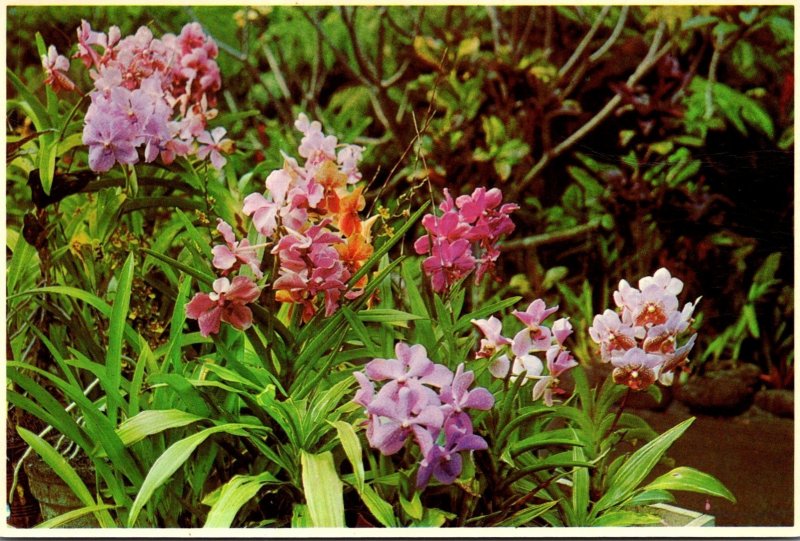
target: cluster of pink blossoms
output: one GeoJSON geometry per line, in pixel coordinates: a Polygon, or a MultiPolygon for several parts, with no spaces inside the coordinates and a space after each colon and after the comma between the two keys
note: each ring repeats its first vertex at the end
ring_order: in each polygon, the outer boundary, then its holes
{"type": "Polygon", "coordinates": [[[453,200],[446,188],[444,192],[445,199],[438,208],[444,213],[440,216],[429,214],[423,217],[422,223],[428,233],[415,241],[414,248],[418,254],[431,254],[423,261],[423,271],[430,277],[433,290],[438,293],[444,292],[456,282],[476,270],[476,283],[480,281],[484,274],[492,269],[499,254],[498,243],[501,236],[512,232],[515,226],[508,215],[519,208],[517,204],[502,204],[502,193],[498,188],[486,189],[480,186],[470,195],[463,195],[453,200]]]}
{"type": "Polygon", "coordinates": [[[473,324],[480,330],[484,337],[480,342],[481,348],[476,354],[476,358],[486,358],[492,360],[488,370],[497,378],[510,378],[513,382],[524,373],[526,380],[536,381],[532,391],[533,400],[543,399],[546,405],[552,406],[554,393],[560,394],[559,376],[578,364],[563,344],[573,331],[568,318],[559,318],[550,327],[544,326],[544,321],[558,310],[558,306],[547,308],[543,300],[535,299],[525,311],[515,311],[511,313],[526,326],[511,339],[502,335],[502,322],[492,315],[489,319],[472,320],[473,324]],[[547,374],[544,374],[545,365],[537,354],[545,354],[547,374]]]}
{"type": "Polygon", "coordinates": [[[634,288],[625,280],[621,280],[618,289],[613,295],[618,311],[607,309],[601,314],[596,315],[589,331],[591,338],[600,345],[601,359],[614,365],[613,375],[615,382],[626,385],[635,390],[644,390],[657,380],[666,385],[671,384],[675,370],[687,362],[687,357],[695,342],[696,334],[692,334],[682,345],[678,347],[678,338],[689,330],[693,312],[700,299],[686,304],[680,311],[677,296],[683,289],[683,282],[671,276],[667,269],[661,268],[654,275],[641,278],[638,284],[640,288],[634,288]]]}
{"type": "Polygon", "coordinates": [[[494,404],[494,396],[486,389],[480,387],[470,390],[474,377],[473,371],[464,371],[463,363],[457,367],[455,374],[445,366],[430,360],[424,347],[420,345],[410,346],[401,342],[395,346],[396,359],[374,359],[366,365],[363,372],[353,373],[361,387],[353,400],[364,407],[368,418],[366,432],[370,445],[386,456],[399,452],[411,435],[419,447],[422,458],[417,476],[417,486],[421,489],[428,485],[431,475],[444,484],[450,484],[462,473],[462,452],[487,449],[487,442],[481,437],[474,434],[470,416],[465,409],[489,410],[494,404]],[[386,382],[376,393],[374,382],[386,382]]]}
{"type": "MultiPolygon", "coordinates": [[[[187,24],[178,36],[166,34],[158,40],[147,27],[140,27],[134,35],[122,38],[118,27],[112,26],[107,34],[93,31],[88,22],[83,21],[78,29],[78,50],[74,56],[82,61],[94,82],[94,91],[90,92],[91,103],[84,119],[83,143],[89,146],[89,166],[96,172],[108,171],[115,163],[132,164],[139,162],[139,149],[143,147],[144,162],[152,162],[159,156],[166,165],[178,157],[195,153],[201,160],[209,156],[214,167],[221,168],[226,161],[222,154],[231,150],[232,142],[224,138],[225,129],[217,128],[210,132],[206,129],[209,120],[216,116],[216,93],[221,86],[220,73],[215,58],[219,51],[214,41],[206,36],[198,23],[187,24]]],[[[64,72],[69,68],[68,60],[51,47],[43,61],[47,82],[57,90],[76,88],[64,72]]]]}
{"type": "Polygon", "coordinates": [[[276,240],[272,253],[278,257],[278,275],[273,284],[278,301],[303,305],[303,321],[307,321],[317,312],[319,295],[324,299],[325,314],[329,316],[338,308],[342,295],[351,298],[358,297],[367,277],[349,291],[347,281],[373,253],[370,230],[375,218],[362,222],[358,214],[365,204],[361,187],[350,188],[362,178],[357,166],[364,149],[355,145],[340,145],[335,136],[323,134],[320,122],[310,122],[306,115],[301,113],[294,125],[303,135],[297,153],[306,160],[301,166],[296,159],[286,156],[283,168],[271,172],[266,179],[267,194],[253,193],[244,198],[243,213],[251,216],[256,230],[265,237],[276,240]]]}
{"type": "MultiPolygon", "coordinates": [[[[364,149],[354,145],[339,145],[335,137],[322,134],[320,122],[312,122],[302,113],[294,124],[303,134],[298,154],[306,160],[302,167],[294,158],[286,157],[283,168],[271,172],[266,179],[267,194],[253,193],[244,198],[243,213],[251,217],[256,230],[267,242],[253,245],[246,239],[238,240],[231,226],[220,219],[217,227],[225,243],[213,247],[213,265],[224,278],[245,266],[258,281],[264,277],[257,251],[270,245],[278,263],[278,272],[271,283],[278,301],[302,305],[302,321],[308,321],[318,310],[321,302],[328,317],[337,309],[342,297],[354,298],[360,295],[367,280],[366,276],[349,290],[346,283],[372,254],[370,229],[376,218],[362,222],[358,213],[365,205],[361,187],[349,189],[362,178],[357,166],[364,149]]],[[[199,320],[201,333],[206,336],[219,331],[219,325],[206,325],[203,318],[212,305],[209,300],[211,294],[197,293],[187,309],[187,316],[199,320]]],[[[240,304],[245,297],[218,294],[213,302],[222,303],[222,319],[243,331],[252,323],[252,315],[236,308],[244,317],[235,320],[225,319],[225,308],[240,304]]],[[[233,280],[250,282],[250,292],[259,289],[251,277],[240,275],[233,280]]],[[[254,301],[259,295],[249,295],[250,302],[254,301]]],[[[210,322],[218,322],[219,318],[209,318],[210,322]]]]}

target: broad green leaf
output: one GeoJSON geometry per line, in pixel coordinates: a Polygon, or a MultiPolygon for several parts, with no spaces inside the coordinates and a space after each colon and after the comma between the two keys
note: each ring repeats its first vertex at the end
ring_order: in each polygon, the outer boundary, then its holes
{"type": "MultiPolygon", "coordinates": [[[[572,479],[573,483],[572,494],[572,507],[580,524],[584,523],[588,510],[590,498],[590,478],[588,468],[582,467],[577,467],[573,470],[572,479]]],[[[585,461],[586,457],[582,448],[578,446],[572,448],[572,458],[576,461],[585,461]]]]}
{"type": "Polygon", "coordinates": [[[423,513],[424,509],[421,503],[419,492],[415,491],[411,501],[404,498],[402,494],[399,495],[401,507],[413,520],[421,520],[423,517],[423,513]]]}
{"type": "Polygon", "coordinates": [[[236,515],[245,504],[254,498],[263,486],[270,483],[275,483],[279,481],[267,471],[255,476],[246,476],[236,475],[222,487],[206,518],[203,528],[230,528],[236,515]]]}
{"type": "Polygon", "coordinates": [[[34,526],[34,528],[41,529],[61,528],[65,526],[69,527],[70,523],[89,514],[116,508],[114,505],[103,504],[99,505],[92,505],[73,510],[56,516],[48,520],[42,522],[34,526]]]}
{"type": "Polygon", "coordinates": [[[385,527],[399,527],[394,513],[392,505],[378,495],[376,491],[369,485],[365,485],[363,490],[360,495],[362,499],[374,517],[385,527]]]}
{"type": "Polygon", "coordinates": [[[365,475],[362,458],[362,449],[360,441],[352,425],[343,421],[337,421],[332,423],[337,432],[338,436],[346,455],[352,466],[356,482],[355,486],[359,493],[363,492],[365,475]]]}
{"type": "Polygon", "coordinates": [[[180,410],[173,409],[171,410],[146,410],[139,413],[135,416],[125,420],[119,426],[116,431],[125,446],[129,446],[149,436],[171,428],[181,427],[199,421],[205,418],[180,410]]]}
{"type": "Polygon", "coordinates": [[[312,527],[345,527],[342,483],[337,474],[333,459],[333,455],[328,451],[318,454],[311,454],[301,449],[302,483],[312,527]]]}
{"type": "Polygon", "coordinates": [[[134,527],[137,519],[142,509],[150,499],[156,490],[164,484],[189,458],[196,448],[212,435],[221,432],[225,432],[236,435],[243,435],[242,430],[251,426],[246,424],[236,424],[232,423],[208,428],[181,440],[170,446],[156,461],[148,472],[131,507],[127,527],[134,527]]]}
{"type": "Polygon", "coordinates": [[[620,527],[631,526],[660,525],[662,521],[658,516],[644,513],[639,513],[632,511],[615,511],[603,515],[594,520],[590,525],[594,527],[620,527]]]}
{"type": "Polygon", "coordinates": [[[627,501],[627,505],[632,506],[641,506],[667,502],[673,503],[675,499],[673,495],[665,490],[650,490],[645,487],[644,491],[637,494],[627,501]]]}
{"type": "Polygon", "coordinates": [[[295,503],[293,506],[293,511],[291,519],[291,528],[305,528],[313,526],[307,505],[295,503]]]}
{"type": "Polygon", "coordinates": [[[695,492],[724,498],[736,504],[735,496],[717,479],[713,476],[689,467],[678,467],[663,475],[644,487],[644,490],[677,490],[695,492]]]}
{"type": "MultiPolygon", "coordinates": [[[[67,485],[86,507],[90,507],[98,505],[91,493],[75,470],[69,464],[63,456],[41,437],[21,427],[17,427],[17,431],[22,438],[67,485]]],[[[116,526],[111,516],[106,509],[95,511],[95,516],[102,527],[112,527],[116,526]]]]}
{"type": "Polygon", "coordinates": [[[620,503],[626,499],[646,477],[671,445],[685,432],[696,418],[692,417],[682,422],[640,448],[627,459],[610,479],[606,492],[594,506],[593,512],[598,513],[620,503]]]}

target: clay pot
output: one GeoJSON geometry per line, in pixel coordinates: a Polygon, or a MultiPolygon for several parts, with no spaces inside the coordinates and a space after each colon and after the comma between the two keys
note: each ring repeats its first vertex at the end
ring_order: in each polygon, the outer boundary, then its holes
{"type": "Polygon", "coordinates": [[[17,433],[11,421],[7,418],[6,486],[7,501],[10,501],[10,514],[8,518],[8,524],[15,528],[29,528],[41,521],[41,517],[38,502],[31,493],[25,471],[21,468],[12,499],[10,492],[13,481],[14,471],[18,462],[27,448],[26,444],[17,433]]]}
{"type": "MultiPolygon", "coordinates": [[[[83,503],[66,484],[35,452],[26,459],[24,467],[32,494],[38,500],[43,520],[48,520],[67,512],[86,507],[83,503]]],[[[71,464],[91,492],[95,490],[94,466],[87,460],[71,464]]],[[[100,526],[93,514],[88,514],[62,525],[67,528],[96,528],[100,526]]]]}

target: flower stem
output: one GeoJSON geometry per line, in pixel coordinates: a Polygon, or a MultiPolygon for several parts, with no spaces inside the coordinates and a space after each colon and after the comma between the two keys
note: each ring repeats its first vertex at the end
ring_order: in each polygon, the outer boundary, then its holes
{"type": "Polygon", "coordinates": [[[632,389],[629,387],[622,400],[620,404],[610,429],[609,433],[613,433],[624,409],[628,398],[631,393],[632,389]]]}

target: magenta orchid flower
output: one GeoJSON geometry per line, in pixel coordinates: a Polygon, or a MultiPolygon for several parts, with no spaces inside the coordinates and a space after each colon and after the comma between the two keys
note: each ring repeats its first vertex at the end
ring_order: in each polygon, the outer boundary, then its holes
{"type": "Polygon", "coordinates": [[[246,330],[252,323],[252,312],[246,305],[256,300],[260,294],[259,288],[250,278],[243,276],[237,276],[232,282],[225,278],[219,278],[212,283],[212,293],[197,293],[186,306],[186,314],[188,318],[198,320],[201,334],[206,337],[219,332],[221,322],[226,322],[240,330],[246,330]]]}
{"type": "Polygon", "coordinates": [[[483,438],[474,434],[470,417],[464,414],[452,416],[446,420],[443,427],[445,438],[443,445],[434,444],[431,440],[421,446],[424,456],[417,473],[416,485],[418,489],[423,490],[428,484],[432,475],[442,484],[452,484],[460,475],[463,468],[463,460],[460,452],[488,449],[488,445],[483,438]]]}
{"type": "Polygon", "coordinates": [[[242,264],[249,266],[258,280],[263,277],[263,273],[260,268],[260,264],[256,256],[254,247],[250,245],[248,239],[244,239],[237,242],[232,227],[221,219],[218,219],[217,229],[222,235],[225,244],[212,247],[213,258],[212,263],[215,268],[228,272],[232,271],[242,264]]]}

